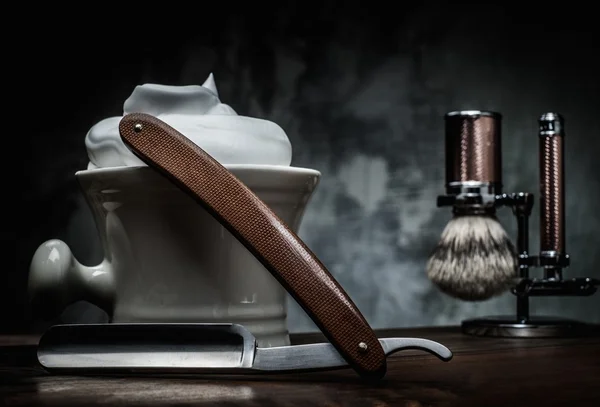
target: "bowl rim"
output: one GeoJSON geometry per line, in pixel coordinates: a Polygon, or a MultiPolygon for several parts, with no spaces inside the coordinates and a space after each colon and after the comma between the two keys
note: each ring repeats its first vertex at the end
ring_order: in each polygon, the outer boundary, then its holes
{"type": "MultiPolygon", "coordinates": [[[[303,167],[288,166],[265,164],[226,164],[222,165],[234,174],[249,174],[254,173],[258,174],[263,173],[298,175],[321,177],[321,172],[315,169],[303,167]]],[[[127,173],[139,171],[151,171],[151,167],[144,165],[139,166],[131,166],[103,167],[79,170],[75,172],[75,177],[83,177],[99,175],[116,174],[127,173]]]]}

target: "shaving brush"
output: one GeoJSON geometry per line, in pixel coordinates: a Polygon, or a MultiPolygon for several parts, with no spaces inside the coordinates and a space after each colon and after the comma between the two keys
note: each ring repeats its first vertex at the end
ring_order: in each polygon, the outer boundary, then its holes
{"type": "Polygon", "coordinates": [[[495,112],[479,111],[458,111],[445,114],[446,173],[446,190],[448,195],[453,197],[453,217],[446,226],[437,245],[427,263],[426,270],[428,278],[443,292],[458,299],[469,301],[483,301],[506,292],[513,286],[518,275],[518,256],[515,246],[496,217],[495,200],[502,190],[501,165],[501,115],[495,112]]]}

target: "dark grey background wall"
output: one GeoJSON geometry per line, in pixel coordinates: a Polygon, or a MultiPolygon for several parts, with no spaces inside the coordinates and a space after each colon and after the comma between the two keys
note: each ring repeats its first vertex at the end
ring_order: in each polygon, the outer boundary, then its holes
{"type": "MultiPolygon", "coordinates": [[[[142,35],[135,30],[151,21],[131,13],[123,26],[106,21],[78,26],[46,23],[26,53],[33,61],[44,61],[43,66],[22,64],[30,91],[41,109],[36,120],[28,120],[27,147],[16,237],[16,267],[3,273],[2,330],[39,329],[26,304],[25,290],[28,264],[38,244],[54,236],[68,242],[81,262],[95,263],[101,256],[91,217],[72,174],[88,164],[83,139],[90,126],[105,117],[122,114],[122,104],[137,84],[148,82],[179,85],[200,84],[213,71],[221,97],[240,114],[270,119],[286,129],[294,148],[293,165],[317,168],[324,175],[306,215],[300,234],[344,286],[375,327],[441,324],[453,324],[471,316],[514,312],[514,298],[510,294],[482,303],[464,303],[444,296],[427,281],[424,271],[426,259],[451,213],[435,207],[436,196],[443,191],[443,114],[454,109],[492,109],[504,114],[504,190],[538,192],[536,120],[539,114],[549,110],[561,112],[567,119],[566,163],[568,248],[573,260],[568,276],[584,275],[600,277],[599,161],[600,143],[600,92],[597,29],[585,9],[524,10],[502,5],[461,6],[427,2],[400,9],[324,1],[317,7],[301,7],[292,3],[264,10],[208,10],[182,22],[177,29],[153,29],[142,35]]],[[[590,298],[537,299],[533,302],[532,311],[600,322],[600,294],[590,298]]],[[[290,327],[294,332],[314,328],[300,310],[290,304],[290,327]]],[[[63,316],[67,321],[99,318],[96,310],[79,305],[63,316]]],[[[508,232],[516,233],[508,209],[500,215],[508,232]]],[[[532,221],[531,244],[538,247],[537,210],[532,221]]]]}

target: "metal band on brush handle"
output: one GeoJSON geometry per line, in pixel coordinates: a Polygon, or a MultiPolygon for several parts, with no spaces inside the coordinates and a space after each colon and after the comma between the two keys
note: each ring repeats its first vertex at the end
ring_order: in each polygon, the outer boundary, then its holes
{"type": "Polygon", "coordinates": [[[386,355],[377,337],[359,310],[335,279],[298,236],[261,200],[230,172],[207,153],[183,135],[159,119],[146,114],[135,113],[124,116],[119,125],[119,130],[124,143],[139,157],[192,197],[249,250],[282,285],[307,313],[339,353],[359,375],[380,379],[386,372],[386,355]]]}
{"type": "Polygon", "coordinates": [[[501,130],[501,121],[502,117],[499,113],[474,110],[472,111],[458,111],[450,112],[445,115],[446,178],[446,187],[449,194],[460,193],[469,188],[480,188],[482,192],[486,192],[490,194],[501,194],[502,183],[501,130]]]}
{"type": "Polygon", "coordinates": [[[539,120],[539,149],[540,185],[540,257],[558,257],[566,255],[565,238],[565,208],[564,173],[564,119],[557,113],[544,113],[539,120]]]}

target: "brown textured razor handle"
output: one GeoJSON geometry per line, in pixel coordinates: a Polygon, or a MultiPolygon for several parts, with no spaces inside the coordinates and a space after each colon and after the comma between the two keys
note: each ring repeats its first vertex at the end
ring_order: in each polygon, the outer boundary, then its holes
{"type": "Polygon", "coordinates": [[[565,254],[565,220],[564,162],[564,119],[559,114],[548,113],[541,116],[539,120],[540,130],[539,134],[540,190],[540,251],[548,253],[565,254]]]}
{"type": "Polygon", "coordinates": [[[121,136],[126,145],[147,164],[157,170],[191,196],[226,228],[265,266],[303,308],[332,344],[358,374],[366,377],[381,378],[386,374],[386,356],[377,337],[358,309],[335,279],[303,242],[268,206],[230,172],[207,153],[173,128],[157,118],[146,114],[134,113],[122,117],[119,127],[121,136]]]}

